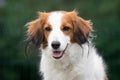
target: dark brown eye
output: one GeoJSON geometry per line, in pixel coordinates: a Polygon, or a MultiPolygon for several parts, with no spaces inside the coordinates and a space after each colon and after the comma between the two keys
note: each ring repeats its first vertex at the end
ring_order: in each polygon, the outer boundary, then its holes
{"type": "Polygon", "coordinates": [[[45,30],[49,32],[51,31],[51,28],[50,27],[46,27],[45,30]]]}
{"type": "Polygon", "coordinates": [[[70,29],[70,27],[66,26],[64,26],[63,29],[63,31],[69,31],[70,29]]]}

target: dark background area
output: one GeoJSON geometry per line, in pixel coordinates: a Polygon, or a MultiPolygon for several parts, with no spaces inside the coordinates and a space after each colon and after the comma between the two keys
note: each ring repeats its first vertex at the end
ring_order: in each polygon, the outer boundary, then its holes
{"type": "Polygon", "coordinates": [[[120,0],[0,0],[0,80],[40,80],[39,73],[39,66],[40,54],[35,50],[30,50],[26,55],[25,50],[24,41],[27,28],[24,25],[28,22],[36,18],[37,18],[37,12],[40,11],[40,12],[47,11],[62,10],[71,11],[75,9],[79,12],[79,15],[85,19],[90,20],[93,22],[93,27],[97,36],[94,40],[94,41],[99,52],[103,57],[108,67],[108,74],[109,80],[120,80],[120,0]]]}

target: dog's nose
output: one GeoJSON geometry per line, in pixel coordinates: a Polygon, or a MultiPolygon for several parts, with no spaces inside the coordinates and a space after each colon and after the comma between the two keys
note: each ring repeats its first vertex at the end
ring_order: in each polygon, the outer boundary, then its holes
{"type": "Polygon", "coordinates": [[[60,46],[60,42],[58,41],[53,41],[51,45],[53,49],[58,49],[60,46]]]}

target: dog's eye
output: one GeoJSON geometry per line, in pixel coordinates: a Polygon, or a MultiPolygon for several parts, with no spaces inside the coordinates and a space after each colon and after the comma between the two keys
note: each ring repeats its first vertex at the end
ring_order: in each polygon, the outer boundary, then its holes
{"type": "Polygon", "coordinates": [[[63,29],[63,31],[69,31],[70,29],[70,27],[66,26],[64,26],[63,29]]]}
{"type": "Polygon", "coordinates": [[[45,30],[49,32],[52,30],[50,27],[46,27],[45,30]]]}

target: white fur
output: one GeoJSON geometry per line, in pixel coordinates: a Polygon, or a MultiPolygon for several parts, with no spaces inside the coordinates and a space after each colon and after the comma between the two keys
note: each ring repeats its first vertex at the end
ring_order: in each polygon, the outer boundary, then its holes
{"type": "Polygon", "coordinates": [[[59,12],[55,13],[57,12],[52,12],[54,13],[51,13],[50,17],[49,15],[48,23],[50,23],[52,27],[52,30],[48,38],[48,45],[49,49],[52,49],[51,44],[53,41],[59,41],[61,44],[60,48],[58,49],[63,51],[68,43],[70,43],[70,37],[69,36],[65,36],[61,30],[60,31],[61,21],[63,14],[59,12]]]}
{"type": "Polygon", "coordinates": [[[44,80],[104,80],[105,76],[105,72],[104,65],[102,58],[97,54],[96,50],[92,45],[88,46],[88,43],[83,44],[82,47],[76,43],[70,43],[70,37],[63,34],[63,33],[60,29],[61,23],[61,19],[63,15],[62,13],[54,13],[56,12],[52,13],[51,14],[48,19],[48,21],[51,25],[52,26],[52,30],[48,38],[48,46],[46,48],[42,49],[42,56],[41,60],[40,69],[43,74],[44,78],[44,80]],[[53,51],[51,45],[52,41],[54,41],[55,40],[60,41],[61,45],[59,49],[60,50],[64,50],[67,44],[69,44],[65,52],[65,53],[62,58],[58,59],[54,59],[52,56],[53,51]]]}

